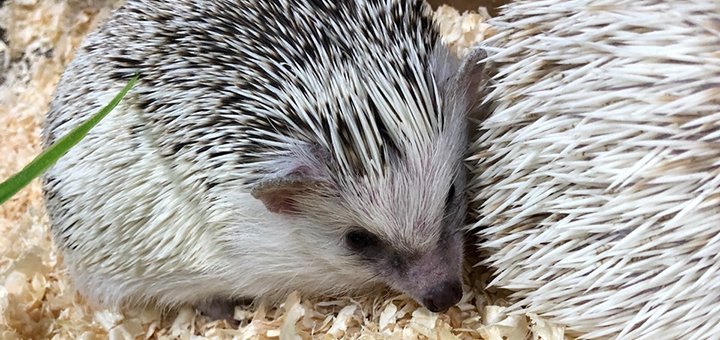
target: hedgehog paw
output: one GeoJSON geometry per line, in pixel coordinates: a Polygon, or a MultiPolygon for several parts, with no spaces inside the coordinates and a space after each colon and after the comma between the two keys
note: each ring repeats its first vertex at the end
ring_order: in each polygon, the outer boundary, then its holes
{"type": "Polygon", "coordinates": [[[211,320],[224,320],[231,326],[236,329],[239,325],[239,321],[234,319],[234,315],[235,307],[239,305],[244,305],[248,304],[248,300],[236,299],[211,299],[197,305],[196,308],[201,314],[211,320]]]}

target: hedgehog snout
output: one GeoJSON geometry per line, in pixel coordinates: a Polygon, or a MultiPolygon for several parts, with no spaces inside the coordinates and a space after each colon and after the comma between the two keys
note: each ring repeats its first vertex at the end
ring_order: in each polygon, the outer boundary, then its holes
{"type": "Polygon", "coordinates": [[[462,277],[461,273],[462,253],[457,248],[463,244],[459,242],[458,244],[440,246],[420,256],[407,260],[405,270],[400,269],[401,279],[395,282],[395,287],[407,293],[412,296],[429,310],[433,312],[443,312],[459,302],[463,295],[462,286],[462,277]]]}
{"type": "Polygon", "coordinates": [[[445,281],[431,288],[422,300],[423,305],[429,310],[433,312],[445,312],[451,307],[459,302],[462,297],[462,286],[460,280],[453,280],[451,281],[445,281]]]}

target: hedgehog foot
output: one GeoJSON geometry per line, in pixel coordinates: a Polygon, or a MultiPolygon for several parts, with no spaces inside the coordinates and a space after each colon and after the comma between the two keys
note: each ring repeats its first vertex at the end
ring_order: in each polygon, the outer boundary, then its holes
{"type": "Polygon", "coordinates": [[[225,299],[219,298],[217,299],[211,299],[197,305],[196,308],[201,314],[211,320],[225,320],[231,327],[236,328],[239,326],[239,321],[234,319],[234,311],[236,306],[241,305],[247,305],[252,301],[248,299],[225,299]]]}

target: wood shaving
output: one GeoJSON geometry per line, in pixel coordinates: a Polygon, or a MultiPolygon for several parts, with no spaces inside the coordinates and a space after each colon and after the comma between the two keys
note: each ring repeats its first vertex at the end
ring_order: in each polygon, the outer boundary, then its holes
{"type": "MultiPolygon", "coordinates": [[[[464,287],[466,292],[461,303],[442,314],[431,313],[406,296],[393,296],[383,292],[357,299],[347,298],[310,300],[294,293],[280,306],[237,307],[234,314],[240,325],[234,329],[225,321],[210,322],[189,308],[163,314],[154,310],[113,311],[89,306],[75,290],[51,241],[39,184],[37,180],[0,208],[0,232],[4,234],[0,247],[0,338],[94,339],[99,338],[122,339],[142,338],[149,339],[299,339],[316,338],[401,339],[416,338],[439,339],[474,339],[484,336],[513,338],[516,334],[530,334],[531,325],[525,316],[506,317],[499,309],[484,306],[486,300],[501,303],[501,299],[492,299],[476,284],[464,287]],[[488,316],[487,307],[494,311],[488,316]]],[[[10,0],[0,8],[0,25],[6,32],[7,39],[0,43],[0,124],[4,128],[0,138],[0,180],[19,170],[40,152],[40,127],[50,99],[62,71],[71,60],[75,49],[83,39],[121,1],[113,0],[10,0]]],[[[445,41],[451,44],[455,52],[462,53],[494,32],[486,22],[487,12],[460,12],[443,5],[436,12],[445,41]]],[[[533,332],[543,336],[560,334],[541,320],[533,318],[533,332]]]]}
{"type": "Polygon", "coordinates": [[[439,24],[443,42],[451,46],[451,48],[457,55],[464,55],[470,47],[481,41],[493,35],[496,31],[485,21],[491,17],[485,7],[480,7],[477,13],[473,12],[465,12],[461,14],[457,9],[449,6],[440,6],[435,13],[439,24]]]}

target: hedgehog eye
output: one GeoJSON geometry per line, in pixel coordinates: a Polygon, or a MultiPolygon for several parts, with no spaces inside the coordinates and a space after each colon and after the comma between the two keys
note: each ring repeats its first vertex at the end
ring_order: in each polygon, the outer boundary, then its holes
{"type": "Polygon", "coordinates": [[[350,231],[345,234],[345,240],[347,245],[352,249],[359,252],[376,246],[380,243],[378,237],[369,232],[364,230],[356,229],[350,231]]]}
{"type": "Polygon", "coordinates": [[[445,203],[446,209],[454,200],[454,198],[456,193],[455,188],[455,184],[453,183],[450,188],[447,195],[445,203]]]}

